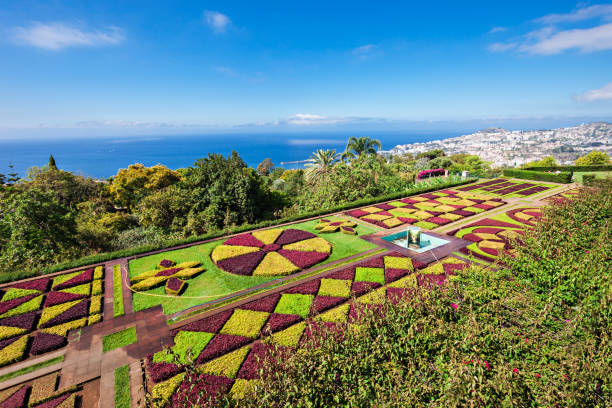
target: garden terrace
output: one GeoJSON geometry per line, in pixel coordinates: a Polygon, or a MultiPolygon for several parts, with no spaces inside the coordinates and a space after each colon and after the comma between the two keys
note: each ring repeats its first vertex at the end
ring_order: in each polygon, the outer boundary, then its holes
{"type": "Polygon", "coordinates": [[[429,230],[502,206],[506,203],[500,199],[466,192],[447,189],[405,198],[348,211],[347,215],[386,229],[408,225],[412,225],[429,230]]]}
{"type": "MultiPolygon", "coordinates": [[[[376,249],[375,245],[361,239],[360,236],[374,233],[374,229],[361,225],[354,225],[355,235],[349,235],[338,231],[331,233],[317,230],[318,220],[312,220],[274,228],[236,235],[228,239],[219,239],[186,248],[138,258],[129,261],[130,279],[155,268],[163,258],[171,259],[177,263],[192,261],[198,262],[204,270],[201,274],[189,280],[187,287],[180,296],[166,296],[163,286],[139,293],[133,293],[133,307],[136,312],[156,305],[162,305],[166,314],[173,314],[203,304],[224,298],[237,292],[254,289],[266,284],[270,285],[280,282],[279,278],[305,270],[311,270],[339,262],[346,258],[376,249]]],[[[332,216],[331,220],[346,221],[332,216]]]]}
{"type": "Polygon", "coordinates": [[[486,195],[490,195],[502,197],[516,197],[523,198],[530,197],[545,191],[558,187],[558,185],[552,184],[545,184],[537,182],[527,182],[524,180],[517,180],[505,178],[498,178],[496,179],[477,183],[457,188],[455,190],[467,192],[468,191],[486,195]]]}
{"type": "Polygon", "coordinates": [[[101,321],[103,316],[104,278],[104,268],[99,266],[89,269],[19,282],[3,286],[0,291],[0,366],[8,365],[32,356],[37,356],[64,347],[67,343],[67,332],[101,321]]]}
{"type": "Polygon", "coordinates": [[[203,391],[212,397],[216,392],[225,391],[241,394],[258,380],[260,357],[274,345],[290,351],[300,346],[302,338],[316,336],[316,325],[340,327],[352,319],[364,308],[376,307],[387,299],[394,301],[410,294],[410,290],[420,286],[441,285],[457,270],[467,266],[467,261],[451,256],[439,262],[426,265],[397,253],[390,252],[347,268],[339,268],[321,277],[296,284],[287,289],[189,323],[172,331],[175,346],[146,357],[147,386],[157,400],[171,401],[171,406],[182,406],[180,402],[192,385],[200,383],[203,391]],[[195,364],[199,376],[193,377],[193,373],[185,374],[186,365],[195,364]]]}
{"type": "Polygon", "coordinates": [[[567,188],[559,193],[557,186],[528,183],[544,189],[521,195],[535,186],[507,179],[497,179],[460,188],[446,189],[367,206],[360,209],[247,232],[182,247],[117,259],[98,266],[7,284],[0,288],[0,351],[5,367],[0,369],[0,401],[9,406],[25,395],[23,404],[30,404],[34,380],[53,374],[56,379],[51,392],[70,396],[56,406],[94,406],[99,400],[102,407],[117,401],[125,406],[144,401],[143,389],[156,398],[178,407],[180,398],[192,398],[195,391],[211,396],[222,390],[238,398],[257,385],[263,356],[289,354],[326,331],[322,329],[345,331],[361,311],[379,309],[382,301],[396,302],[416,289],[444,285],[458,269],[495,262],[502,252],[513,250],[511,244],[538,221],[544,201],[533,197],[549,196],[551,202],[576,196],[580,191],[567,188]],[[422,254],[395,249],[381,238],[409,225],[418,226],[449,243],[422,254]]]}

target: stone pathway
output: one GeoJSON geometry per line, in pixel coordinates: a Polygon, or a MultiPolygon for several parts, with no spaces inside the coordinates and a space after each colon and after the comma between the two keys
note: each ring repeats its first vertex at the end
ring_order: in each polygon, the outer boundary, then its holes
{"type": "MultiPolygon", "coordinates": [[[[77,338],[78,333],[73,333],[65,352],[65,357],[61,372],[60,388],[82,383],[106,374],[113,375],[116,368],[139,361],[147,355],[160,350],[166,345],[171,346],[173,342],[161,306],[107,320],[92,326],[85,327],[77,338]],[[138,342],[103,354],[102,350],[102,340],[105,335],[120,331],[130,327],[136,327],[138,342]]],[[[113,386],[114,382],[103,381],[101,395],[108,393],[114,396],[114,388],[104,389],[109,386],[113,386]]]]}

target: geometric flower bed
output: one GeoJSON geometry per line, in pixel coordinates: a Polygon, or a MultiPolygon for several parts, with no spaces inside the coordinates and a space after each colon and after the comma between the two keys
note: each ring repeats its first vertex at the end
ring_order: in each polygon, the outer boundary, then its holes
{"type": "Polygon", "coordinates": [[[341,232],[348,235],[357,235],[357,231],[355,229],[357,223],[347,220],[337,220],[323,219],[319,219],[318,224],[313,228],[322,233],[331,233],[340,231],[341,232]]]}
{"type": "Polygon", "coordinates": [[[234,274],[252,276],[280,276],[294,273],[302,269],[306,269],[327,259],[331,253],[332,247],[328,241],[309,232],[296,229],[270,229],[256,231],[235,236],[227,240],[221,245],[215,247],[211,254],[211,259],[220,269],[234,274]]]}
{"type": "Polygon", "coordinates": [[[0,392],[0,407],[25,407],[66,408],[72,408],[77,406],[77,387],[69,387],[59,390],[56,387],[58,383],[58,373],[52,373],[31,381],[14,386],[0,392]]]}
{"type": "Polygon", "coordinates": [[[156,399],[170,402],[171,406],[189,406],[189,399],[194,389],[211,397],[220,392],[231,392],[239,396],[258,379],[261,358],[275,346],[283,350],[290,350],[300,346],[303,338],[310,338],[317,334],[314,327],[318,324],[329,326],[344,324],[352,319],[364,308],[373,307],[385,298],[396,301],[403,296],[409,296],[413,287],[444,284],[448,275],[466,266],[465,262],[456,258],[449,258],[430,266],[425,265],[397,253],[392,253],[365,261],[355,266],[331,273],[323,277],[301,283],[291,288],[210,316],[172,331],[175,346],[146,357],[145,368],[148,388],[156,399]],[[197,367],[198,378],[185,378],[184,365],[193,361],[197,367]]]}
{"type": "Polygon", "coordinates": [[[507,179],[499,178],[497,179],[462,187],[456,189],[460,191],[470,191],[477,190],[485,194],[488,194],[502,196],[510,195],[518,197],[526,197],[552,188],[554,186],[538,183],[518,181],[510,181],[507,179]]]}
{"type": "Polygon", "coordinates": [[[462,252],[472,255],[488,262],[492,262],[499,257],[502,252],[511,252],[512,250],[510,239],[519,237],[524,234],[527,229],[532,228],[541,217],[541,208],[524,207],[507,211],[506,213],[489,218],[483,219],[447,233],[466,240],[474,242],[461,250],[462,252]]]}
{"type": "Polygon", "coordinates": [[[580,188],[574,188],[546,198],[546,199],[543,200],[546,201],[554,203],[562,203],[569,200],[573,199],[579,196],[581,192],[580,188]]]}
{"type": "Polygon", "coordinates": [[[67,331],[102,321],[103,289],[104,268],[102,266],[81,271],[57,276],[53,278],[45,278],[15,283],[0,290],[0,366],[10,364],[30,356],[39,355],[65,346],[67,331]]]}
{"type": "Polygon", "coordinates": [[[351,216],[384,228],[392,228],[407,224],[414,225],[429,230],[475,214],[490,210],[505,204],[501,199],[450,190],[443,190],[429,193],[381,204],[378,204],[354,210],[348,211],[347,214],[351,216]]]}
{"type": "Polygon", "coordinates": [[[131,289],[135,292],[145,291],[150,290],[165,284],[165,288],[166,294],[177,296],[183,292],[187,285],[186,279],[190,279],[198,275],[206,269],[200,267],[201,263],[196,261],[184,262],[178,265],[174,262],[170,260],[164,259],[159,264],[156,269],[144,272],[130,279],[131,289]]]}

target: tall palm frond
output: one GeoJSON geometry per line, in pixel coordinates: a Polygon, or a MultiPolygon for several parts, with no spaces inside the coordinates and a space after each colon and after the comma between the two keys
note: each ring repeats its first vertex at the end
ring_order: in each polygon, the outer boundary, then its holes
{"type": "Polygon", "coordinates": [[[306,176],[309,181],[312,182],[316,181],[322,175],[329,171],[338,161],[340,155],[336,153],[336,149],[330,150],[317,149],[309,159],[309,164],[307,164],[306,176]]]}
{"type": "Polygon", "coordinates": [[[378,149],[382,148],[381,141],[367,137],[362,137],[358,138],[354,137],[349,138],[345,151],[342,155],[343,160],[346,159],[351,159],[363,155],[376,154],[378,149]]]}

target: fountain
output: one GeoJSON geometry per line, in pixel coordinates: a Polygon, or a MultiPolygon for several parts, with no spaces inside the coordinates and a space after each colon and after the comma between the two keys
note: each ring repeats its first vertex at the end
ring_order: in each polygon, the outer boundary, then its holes
{"type": "Polygon", "coordinates": [[[409,249],[415,252],[420,253],[434,249],[449,243],[450,241],[422,232],[419,227],[410,227],[405,231],[400,232],[381,238],[384,240],[390,242],[403,248],[409,249]]]}

